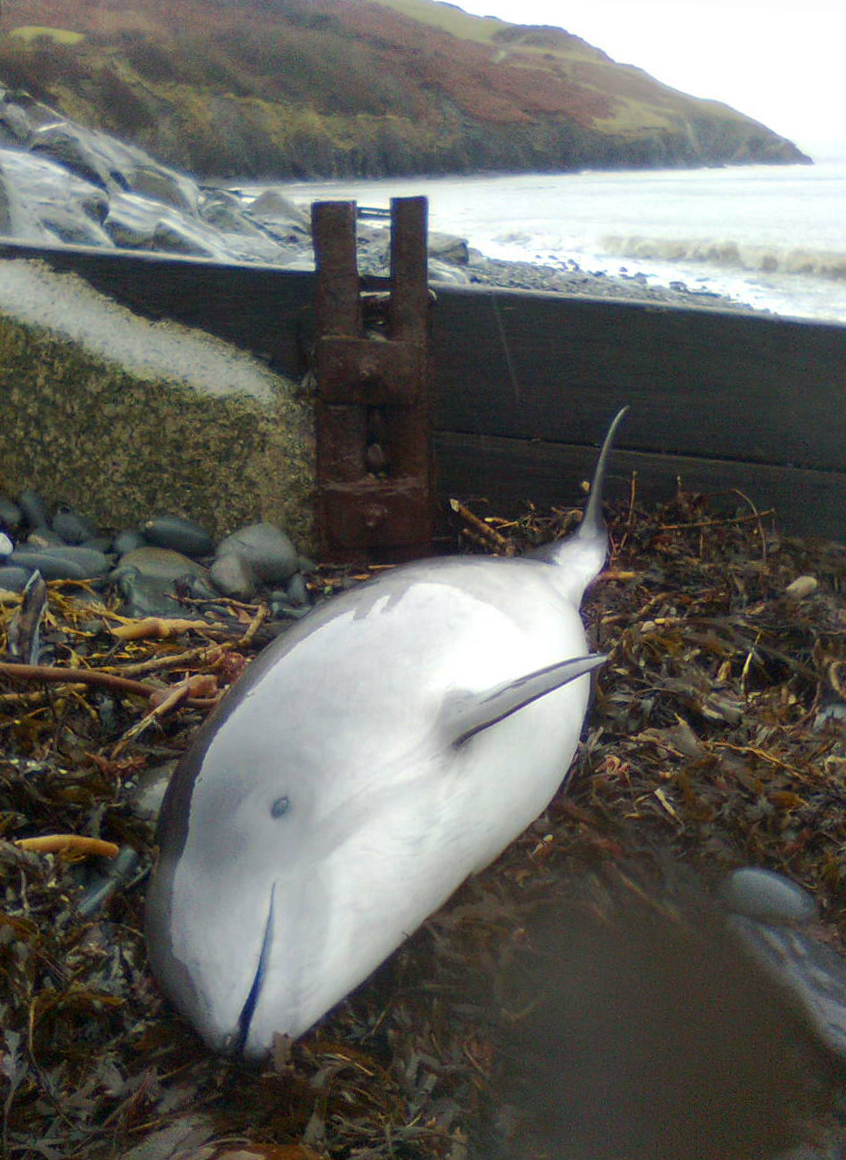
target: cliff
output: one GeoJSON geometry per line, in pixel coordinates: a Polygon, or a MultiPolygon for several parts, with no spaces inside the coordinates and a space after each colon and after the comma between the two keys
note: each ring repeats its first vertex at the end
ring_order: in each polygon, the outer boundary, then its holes
{"type": "Polygon", "coordinates": [[[641,70],[616,63],[598,49],[558,28],[515,26],[430,0],[267,0],[135,0],[130,7],[117,0],[5,0],[0,38],[0,81],[60,108],[66,116],[140,145],[167,162],[206,177],[303,177],[492,171],[522,171],[808,162],[793,144],[726,105],[693,98],[660,84],[641,70]]]}

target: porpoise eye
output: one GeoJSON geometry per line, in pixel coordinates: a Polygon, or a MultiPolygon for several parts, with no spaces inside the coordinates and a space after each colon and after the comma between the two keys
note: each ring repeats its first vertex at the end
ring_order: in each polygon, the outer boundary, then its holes
{"type": "Polygon", "coordinates": [[[288,796],[283,796],[278,798],[272,803],[270,812],[273,818],[280,818],[288,812],[290,807],[290,802],[288,796]]]}

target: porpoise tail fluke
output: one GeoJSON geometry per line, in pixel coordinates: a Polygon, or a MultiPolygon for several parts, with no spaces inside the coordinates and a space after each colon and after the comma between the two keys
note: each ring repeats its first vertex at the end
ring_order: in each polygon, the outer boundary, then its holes
{"type": "Polygon", "coordinates": [[[543,546],[530,554],[534,558],[555,566],[561,570],[556,585],[574,604],[578,604],[587,586],[602,569],[608,551],[608,537],[602,511],[606,467],[617,430],[630,407],[626,406],[617,412],[604,439],[593,476],[587,506],[578,529],[571,535],[543,546]]]}

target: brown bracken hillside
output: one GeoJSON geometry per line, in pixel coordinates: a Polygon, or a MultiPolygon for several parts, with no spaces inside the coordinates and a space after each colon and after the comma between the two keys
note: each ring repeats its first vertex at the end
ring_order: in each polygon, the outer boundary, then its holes
{"type": "Polygon", "coordinates": [[[5,0],[0,27],[0,84],[28,91],[85,124],[104,129],[146,147],[157,156],[203,176],[288,177],[638,167],[800,162],[806,160],[796,147],[758,123],[719,103],[699,100],[665,87],[637,68],[617,64],[598,49],[558,28],[514,26],[490,17],[471,17],[454,6],[427,0],[183,0],[5,0]]]}

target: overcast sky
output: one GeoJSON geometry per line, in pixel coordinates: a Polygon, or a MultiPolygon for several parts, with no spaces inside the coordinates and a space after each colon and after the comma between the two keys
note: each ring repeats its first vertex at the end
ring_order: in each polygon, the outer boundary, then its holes
{"type": "Polygon", "coordinates": [[[694,95],[721,100],[792,140],[817,159],[833,156],[846,157],[846,0],[459,0],[458,6],[476,15],[493,15],[514,23],[556,25],[582,37],[620,62],[637,65],[665,83],[694,95]]]}

